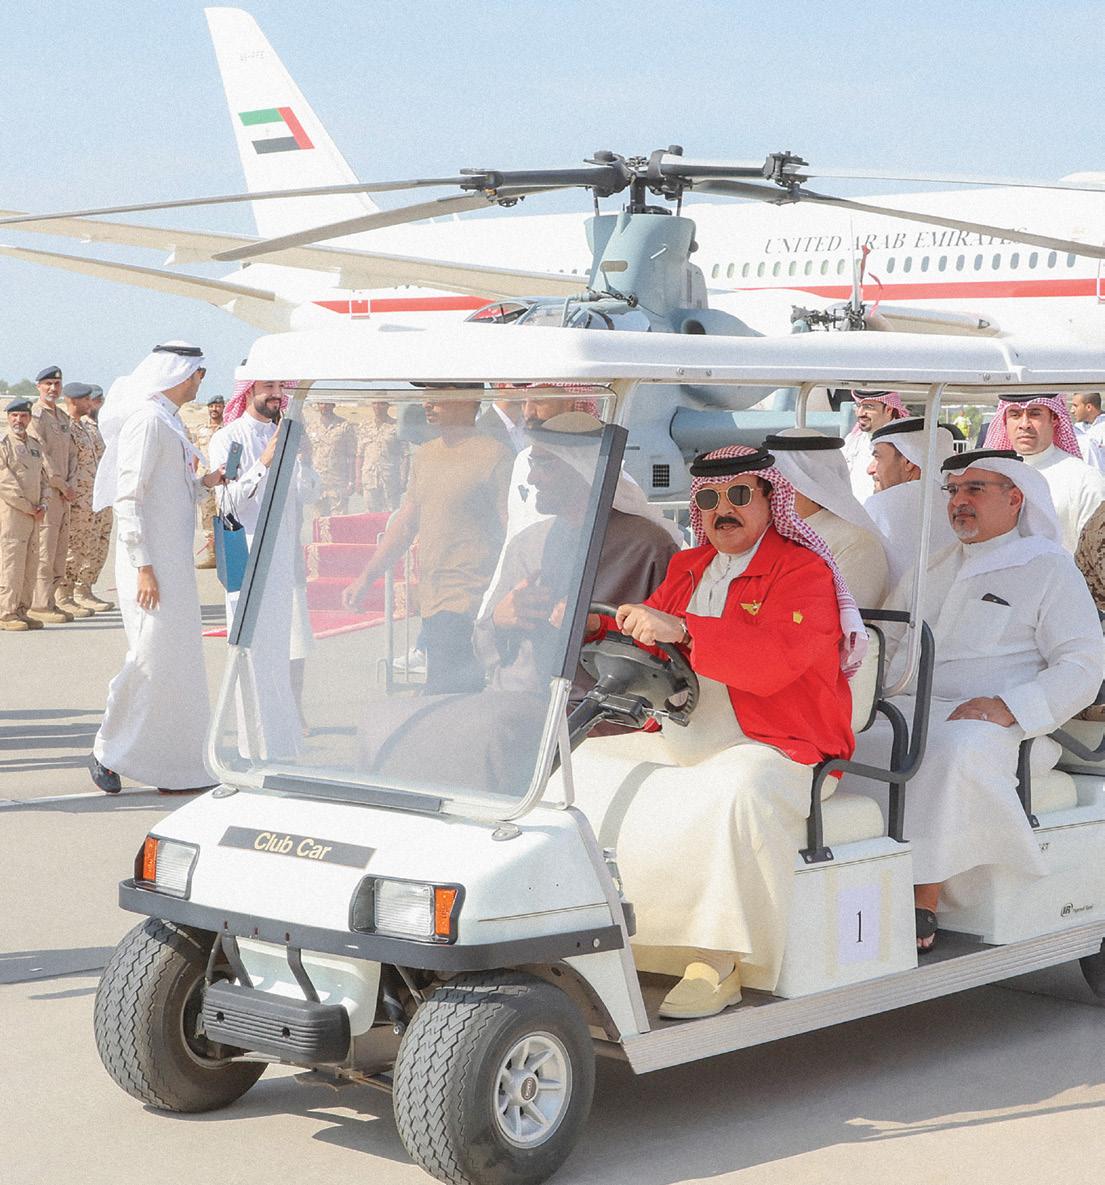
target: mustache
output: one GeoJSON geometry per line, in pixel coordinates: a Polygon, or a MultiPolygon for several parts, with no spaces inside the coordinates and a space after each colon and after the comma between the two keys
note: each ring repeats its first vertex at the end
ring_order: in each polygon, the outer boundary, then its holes
{"type": "Polygon", "coordinates": [[[720,515],[714,518],[714,527],[721,527],[730,525],[739,526],[743,526],[743,521],[737,517],[732,515],[720,515]]]}

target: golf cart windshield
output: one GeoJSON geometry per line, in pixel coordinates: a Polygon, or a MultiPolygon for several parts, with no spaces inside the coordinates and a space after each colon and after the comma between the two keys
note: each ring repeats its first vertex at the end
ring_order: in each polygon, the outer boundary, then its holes
{"type": "Polygon", "coordinates": [[[291,403],[280,426],[275,457],[267,472],[259,458],[272,427],[254,421],[243,454],[239,487],[258,487],[237,497],[249,554],[241,590],[228,612],[232,657],[212,733],[212,757],[223,779],[274,790],[509,817],[539,797],[560,734],[624,439],[623,430],[600,423],[606,390],[496,389],[494,405],[482,386],[425,390],[315,390],[291,403]]]}

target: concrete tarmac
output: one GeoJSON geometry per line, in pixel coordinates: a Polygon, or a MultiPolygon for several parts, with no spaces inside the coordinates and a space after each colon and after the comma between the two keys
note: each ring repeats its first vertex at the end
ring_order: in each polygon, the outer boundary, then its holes
{"type": "MultiPolygon", "coordinates": [[[[126,649],[117,611],[67,626],[0,636],[0,1029],[0,1184],[8,1185],[116,1185],[121,1181],[171,1181],[178,1185],[270,1185],[275,1180],[412,1183],[430,1180],[408,1158],[395,1132],[389,1097],[370,1088],[303,1083],[292,1069],[272,1068],[244,1098],[224,1111],[202,1116],[168,1116],[145,1108],[117,1088],[100,1065],[92,1034],[92,1007],[99,974],[117,940],[139,919],[118,909],[115,893],[146,833],[176,804],[146,789],[130,787],[114,798],[92,791],[84,764],[104,704],[106,688],[126,649]]],[[[581,1143],[555,1180],[566,1185],[674,1185],[704,1181],[763,1185],[929,1183],[1032,1185],[1089,1183],[1105,1173],[1105,1145],[1099,1135],[1105,1101],[1105,1014],[1070,966],[762,1047],[638,1078],[623,1064],[600,1059],[594,1108],[581,1143]]],[[[211,573],[200,574],[207,622],[221,621],[221,601],[211,573]]],[[[203,643],[213,690],[221,673],[225,642],[203,643]]]]}

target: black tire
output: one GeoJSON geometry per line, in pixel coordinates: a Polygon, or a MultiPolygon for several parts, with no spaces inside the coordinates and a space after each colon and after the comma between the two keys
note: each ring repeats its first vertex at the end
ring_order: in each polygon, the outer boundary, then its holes
{"type": "Polygon", "coordinates": [[[1087,985],[1096,997],[1105,1000],[1105,942],[1103,942],[1100,951],[1093,955],[1082,957],[1079,961],[1080,968],[1087,985]]]}
{"type": "MultiPolygon", "coordinates": [[[[462,975],[440,988],[418,1008],[399,1048],[394,1073],[394,1112],[400,1137],[412,1158],[431,1175],[452,1185],[536,1185],[551,1176],[570,1154],[589,1113],[594,1087],[594,1051],[589,1029],[576,1007],[563,992],[532,976],[499,972],[462,975]],[[500,1075],[506,1058],[530,1037],[537,1051],[555,1050],[544,1066],[566,1065],[565,1099],[557,1101],[552,1079],[535,1091],[548,1089],[557,1117],[526,1146],[503,1134],[512,1109],[507,1107],[506,1118],[500,1121],[495,1110],[504,1097],[500,1075]]],[[[528,1087],[523,1061],[519,1079],[522,1099],[528,1087]]]]}
{"type": "Polygon", "coordinates": [[[226,1058],[194,1030],[212,937],[210,933],[151,918],[132,929],[118,944],[101,978],[95,1001],[94,1024],[97,1047],[102,1063],[116,1083],[131,1096],[153,1107],[172,1112],[202,1112],[224,1107],[244,1094],[264,1072],[265,1064],[226,1058]]]}

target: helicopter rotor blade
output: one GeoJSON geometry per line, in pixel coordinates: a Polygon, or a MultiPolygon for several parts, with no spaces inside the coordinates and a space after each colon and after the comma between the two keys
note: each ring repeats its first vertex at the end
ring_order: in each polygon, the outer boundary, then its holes
{"type": "Polygon", "coordinates": [[[1094,192],[1105,192],[1105,181],[1074,181],[1001,177],[986,177],[968,174],[948,173],[914,174],[898,170],[836,169],[822,170],[810,167],[800,167],[793,172],[785,171],[797,181],[811,178],[837,180],[862,180],[910,183],[963,185],[993,187],[1094,192]]]}
{"type": "Polygon", "coordinates": [[[368,214],[258,242],[213,255],[211,259],[221,262],[235,262],[254,258],[289,248],[303,246],[389,226],[393,226],[485,208],[499,202],[513,202],[519,198],[554,191],[565,186],[545,186],[541,187],[507,187],[491,191],[443,197],[400,208],[368,214]]]}
{"type": "Polygon", "coordinates": [[[1073,240],[1040,234],[1017,228],[1001,227],[942,214],[932,214],[835,197],[800,188],[787,192],[764,185],[712,180],[695,185],[695,191],[735,197],[745,197],[781,204],[792,202],[806,202],[965,231],[1091,258],[1105,259],[1105,247],[1073,240]]]}

